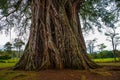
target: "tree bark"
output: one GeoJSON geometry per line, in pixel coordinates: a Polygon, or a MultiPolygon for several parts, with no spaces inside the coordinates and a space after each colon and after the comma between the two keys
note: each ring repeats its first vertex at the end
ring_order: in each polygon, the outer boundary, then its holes
{"type": "Polygon", "coordinates": [[[32,21],[32,22],[30,30],[30,35],[28,43],[25,50],[24,54],[20,60],[16,65],[14,69],[27,70],[35,70],[52,69],[61,69],[65,68],[76,69],[86,69],[99,67],[96,64],[89,59],[86,53],[86,48],[84,40],[81,29],[79,16],[78,14],[79,10],[82,0],[31,0],[32,21]]]}

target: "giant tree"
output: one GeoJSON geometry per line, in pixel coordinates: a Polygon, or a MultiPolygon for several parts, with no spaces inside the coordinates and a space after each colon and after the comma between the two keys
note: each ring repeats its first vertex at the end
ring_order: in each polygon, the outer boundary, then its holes
{"type": "MultiPolygon", "coordinates": [[[[24,54],[14,68],[14,69],[31,70],[39,70],[51,68],[54,69],[60,69],[64,68],[77,69],[85,69],[94,68],[98,67],[95,63],[90,60],[86,54],[86,48],[84,40],[80,23],[80,19],[79,17],[81,14],[82,18],[86,21],[84,18],[89,18],[84,15],[84,11],[85,11],[90,14],[88,11],[97,6],[93,5],[91,9],[91,6],[87,5],[86,6],[86,2],[88,5],[90,3],[91,5],[95,2],[102,1],[100,0],[91,0],[93,1],[87,0],[4,0],[5,1],[1,0],[5,3],[9,3],[13,5],[7,5],[1,6],[1,7],[3,11],[1,12],[5,15],[1,18],[2,20],[4,16],[7,22],[12,25],[17,23],[18,21],[19,29],[19,30],[24,31],[24,29],[29,22],[31,22],[29,39],[25,49],[24,54]],[[12,23],[11,22],[12,18],[10,17],[7,16],[14,16],[17,20],[12,23]],[[13,9],[8,10],[11,6],[12,8],[13,9]],[[81,13],[80,15],[78,14],[80,11],[81,13]],[[18,15],[21,14],[19,18],[18,15]],[[22,25],[22,27],[20,23],[24,24],[22,25]],[[25,22],[25,24],[22,23],[25,22]],[[81,11],[79,10],[82,9],[81,11]],[[31,21],[28,20],[30,19],[31,21]]],[[[94,22],[93,18],[93,17],[89,19],[94,22]]],[[[96,15],[92,13],[91,15],[96,15]]],[[[95,22],[95,23],[99,24],[96,22],[95,22]]],[[[104,15],[99,15],[102,16],[104,15]]]]}
{"type": "Polygon", "coordinates": [[[82,33],[80,23],[78,12],[79,12],[79,8],[81,4],[82,0],[50,0],[31,0],[30,5],[31,3],[32,21],[30,32],[30,35],[29,40],[26,47],[24,55],[22,57],[18,63],[15,67],[15,69],[35,70],[37,69],[38,70],[51,68],[55,68],[60,69],[64,68],[83,69],[95,68],[98,66],[90,60],[86,55],[86,49],[82,33]]]}

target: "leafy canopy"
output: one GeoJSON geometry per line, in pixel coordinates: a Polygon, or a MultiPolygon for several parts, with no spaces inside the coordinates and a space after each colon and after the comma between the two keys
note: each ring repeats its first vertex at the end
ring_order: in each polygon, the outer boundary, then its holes
{"type": "MultiPolygon", "coordinates": [[[[79,13],[82,19],[83,23],[83,28],[86,30],[92,29],[94,24],[96,27],[97,25],[97,27],[99,31],[102,26],[100,25],[103,24],[104,24],[108,26],[109,27],[113,26],[114,24],[115,23],[119,21],[120,1],[118,0],[83,0],[83,2],[80,8],[80,13],[79,13]]],[[[30,26],[31,20],[31,13],[30,6],[31,0],[0,0],[0,30],[7,29],[5,30],[9,30],[10,27],[14,27],[17,28],[21,35],[25,33],[23,32],[26,32],[27,28],[31,27],[30,26]]]]}
{"type": "Polygon", "coordinates": [[[113,27],[115,23],[119,21],[120,17],[119,19],[120,14],[119,11],[120,9],[118,5],[120,5],[120,1],[118,0],[119,1],[115,0],[85,0],[85,2],[83,4],[82,8],[80,10],[80,14],[82,18],[83,22],[83,28],[86,30],[92,29],[93,27],[93,25],[97,27],[99,31],[100,31],[100,30],[103,26],[101,25],[106,25],[108,27],[113,27]]]}

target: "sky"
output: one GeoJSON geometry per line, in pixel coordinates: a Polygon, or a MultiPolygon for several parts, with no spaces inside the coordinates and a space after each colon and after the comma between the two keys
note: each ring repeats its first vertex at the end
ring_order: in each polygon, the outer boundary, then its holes
{"type": "Polygon", "coordinates": [[[1,34],[0,32],[0,49],[4,49],[3,48],[5,44],[5,43],[9,42],[13,42],[12,41],[11,39],[13,39],[17,37],[18,36],[14,33],[16,32],[12,32],[12,35],[10,40],[10,34],[6,34],[4,30],[1,34]]]}
{"type": "MultiPolygon", "coordinates": [[[[89,33],[89,35],[84,35],[84,37],[85,41],[90,40],[92,40],[96,38],[97,39],[97,43],[96,41],[95,46],[103,43],[108,47],[104,50],[111,50],[112,49],[111,44],[110,42],[106,41],[106,35],[105,37],[104,32],[98,32],[97,29],[94,33],[90,32],[92,33],[89,33]]],[[[98,49],[99,48],[95,47],[95,51],[98,51],[98,49]]]]}
{"type": "MultiPolygon", "coordinates": [[[[11,32],[11,36],[10,38],[10,33],[9,31],[7,35],[5,32],[6,31],[2,31],[0,34],[0,49],[4,50],[2,49],[4,49],[4,45],[8,42],[11,42],[13,44],[15,38],[18,38],[17,34],[13,28],[11,32]]],[[[24,40],[26,44],[27,40],[22,38],[23,42],[24,40]]],[[[27,39],[29,35],[28,34],[24,35],[26,36],[27,39]]],[[[21,47],[24,49],[25,46],[21,47]]]]}
{"type": "MultiPolygon", "coordinates": [[[[97,38],[97,42],[94,44],[97,45],[103,43],[108,47],[104,49],[107,50],[112,50],[112,46],[110,42],[108,41],[106,41],[106,36],[104,34],[105,31],[103,29],[103,32],[98,32],[95,28],[94,34],[93,32],[89,32],[89,34],[85,35],[84,36],[85,41],[88,40],[94,40],[92,39],[97,38]]],[[[9,42],[13,42],[14,39],[17,38],[16,32],[13,30],[12,29],[11,37],[10,39],[10,34],[8,34],[8,35],[3,32],[4,33],[0,34],[0,49],[4,49],[3,48],[5,44],[5,43],[9,41],[9,42]]],[[[117,29],[118,30],[116,31],[120,33],[119,30],[120,32],[120,27],[117,29]]],[[[99,48],[95,47],[95,51],[98,51],[98,49],[99,48]]],[[[118,46],[119,51],[120,50],[120,46],[118,46]]],[[[27,37],[29,36],[27,35],[26,35],[27,37]]],[[[8,31],[8,33],[9,33],[9,32],[8,31]]],[[[85,34],[85,33],[84,32],[84,34],[85,34]]]]}
{"type": "MultiPolygon", "coordinates": [[[[106,50],[112,50],[112,43],[106,40],[108,38],[104,35],[106,31],[107,30],[102,30],[102,32],[99,32],[96,28],[94,32],[89,32],[89,34],[88,35],[84,35],[85,42],[87,40],[92,40],[96,38],[97,39],[97,43],[96,41],[95,46],[103,43],[107,46],[105,49],[106,50]]],[[[120,34],[120,28],[119,26],[116,30],[116,32],[120,34]]],[[[95,47],[95,51],[99,51],[98,47],[95,47]]],[[[116,48],[120,50],[120,45],[116,48]]],[[[118,25],[117,24],[117,26],[118,26],[118,25]]],[[[119,34],[119,36],[120,36],[120,35],[119,34]]]]}

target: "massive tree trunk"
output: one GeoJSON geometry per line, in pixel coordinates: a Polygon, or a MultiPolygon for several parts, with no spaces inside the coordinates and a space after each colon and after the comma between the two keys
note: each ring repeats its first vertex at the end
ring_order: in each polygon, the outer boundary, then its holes
{"type": "Polygon", "coordinates": [[[85,44],[83,37],[78,13],[82,0],[31,0],[31,1],[32,21],[29,40],[25,50],[24,54],[18,63],[16,64],[15,69],[30,70],[35,70],[50,69],[48,68],[55,69],[61,69],[65,68],[76,69],[83,69],[96,68],[97,66],[96,64],[89,59],[86,53],[86,49],[85,44]]]}

